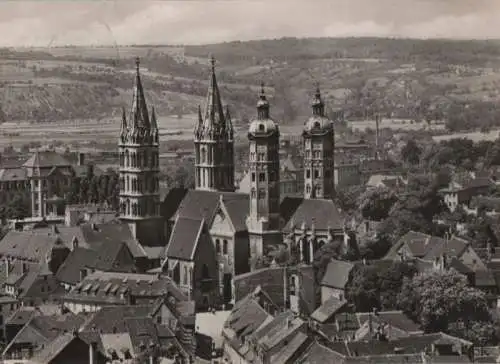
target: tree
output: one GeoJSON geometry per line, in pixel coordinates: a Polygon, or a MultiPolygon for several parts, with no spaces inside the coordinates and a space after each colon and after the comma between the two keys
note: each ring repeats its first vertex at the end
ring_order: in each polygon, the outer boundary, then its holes
{"type": "Polygon", "coordinates": [[[401,153],[402,159],[406,162],[413,165],[419,163],[421,155],[422,155],[422,150],[413,139],[410,139],[404,147],[402,148],[401,153]]]}
{"type": "Polygon", "coordinates": [[[333,241],[335,242],[328,243],[324,245],[315,253],[313,261],[313,266],[315,274],[318,284],[323,277],[329,262],[333,259],[341,259],[341,242],[337,241],[333,241]]]}
{"type": "Polygon", "coordinates": [[[398,302],[397,298],[401,290],[405,278],[411,278],[417,273],[417,269],[412,263],[406,262],[394,262],[389,265],[378,264],[376,263],[365,265],[357,265],[352,272],[346,288],[346,297],[350,303],[354,304],[357,311],[365,312],[370,311],[374,308],[388,310],[392,310],[398,308],[398,302]]]}
{"type": "Polygon", "coordinates": [[[377,188],[368,190],[359,197],[358,201],[358,205],[364,218],[379,221],[387,217],[391,208],[397,200],[396,195],[393,190],[381,187],[382,188],[377,188]]]}
{"type": "MultiPolygon", "coordinates": [[[[454,270],[436,271],[417,275],[410,279],[406,279],[398,297],[399,307],[420,323],[426,332],[452,332],[461,337],[471,337],[475,331],[480,333],[484,331],[478,329],[478,325],[482,327],[482,323],[491,321],[488,305],[484,293],[468,285],[467,278],[454,270]]],[[[482,337],[472,337],[474,343],[485,339],[482,337]]]]}

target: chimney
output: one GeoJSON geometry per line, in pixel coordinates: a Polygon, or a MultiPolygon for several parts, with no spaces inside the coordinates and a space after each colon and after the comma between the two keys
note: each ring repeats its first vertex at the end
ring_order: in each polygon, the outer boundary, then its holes
{"type": "Polygon", "coordinates": [[[78,164],[79,166],[83,166],[85,163],[85,154],[83,153],[79,153],[78,156],[78,164]]]}

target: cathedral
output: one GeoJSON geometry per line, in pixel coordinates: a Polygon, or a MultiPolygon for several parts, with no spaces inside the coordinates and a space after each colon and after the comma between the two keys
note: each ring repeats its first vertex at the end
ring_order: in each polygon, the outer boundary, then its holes
{"type": "Polygon", "coordinates": [[[152,254],[150,258],[159,260],[162,272],[167,274],[195,301],[198,308],[202,309],[234,301],[233,277],[257,269],[255,262],[275,251],[285,248],[296,253],[298,264],[310,265],[316,252],[322,245],[335,240],[348,244],[349,237],[341,213],[332,200],[334,193],[334,125],[325,115],[325,109],[319,88],[315,92],[311,105],[313,115],[304,123],[303,136],[304,158],[304,186],[303,197],[281,197],[279,184],[280,176],[280,131],[278,122],[273,119],[270,104],[263,85],[256,101],[256,116],[248,126],[250,193],[235,192],[234,130],[228,106],[224,107],[217,82],[215,60],[212,56],[210,63],[209,85],[205,105],[198,108],[198,116],[194,130],[195,168],[195,188],[191,190],[173,188],[162,203],[159,198],[159,134],[154,108],[148,109],[141,81],[138,60],[131,112],[127,115],[124,110],[119,142],[120,170],[120,218],[130,229],[136,240],[152,254]]]}

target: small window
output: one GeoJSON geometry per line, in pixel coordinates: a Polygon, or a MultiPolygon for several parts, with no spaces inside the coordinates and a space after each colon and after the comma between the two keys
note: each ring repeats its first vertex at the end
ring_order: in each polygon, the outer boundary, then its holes
{"type": "Polygon", "coordinates": [[[226,254],[224,255],[228,254],[228,241],[224,239],[223,242],[223,254],[226,254]]]}
{"type": "Polygon", "coordinates": [[[320,123],[319,122],[315,122],[314,124],[314,128],[320,128],[320,123]]]}
{"type": "Polygon", "coordinates": [[[311,176],[311,170],[307,169],[309,170],[306,170],[306,178],[310,178],[311,176]]]}
{"type": "Polygon", "coordinates": [[[216,239],[216,252],[219,253],[220,253],[221,250],[220,241],[219,239],[216,239]]]}
{"type": "Polygon", "coordinates": [[[314,172],[314,176],[315,178],[319,178],[320,176],[319,170],[315,170],[314,172]]]}
{"type": "Polygon", "coordinates": [[[256,178],[256,176],[255,172],[252,172],[251,177],[251,181],[254,182],[255,182],[256,178]]]}
{"type": "Polygon", "coordinates": [[[265,182],[266,178],[265,173],[259,173],[259,182],[265,182]]]}
{"type": "Polygon", "coordinates": [[[264,131],[265,129],[264,124],[259,124],[259,131],[264,131]]]}

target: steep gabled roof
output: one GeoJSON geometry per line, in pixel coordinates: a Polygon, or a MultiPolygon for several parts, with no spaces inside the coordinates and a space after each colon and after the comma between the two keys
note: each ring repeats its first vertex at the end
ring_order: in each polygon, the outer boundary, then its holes
{"type": "Polygon", "coordinates": [[[351,272],[355,266],[355,263],[337,260],[332,259],[328,264],[326,271],[322,279],[321,284],[323,286],[335,288],[340,289],[344,289],[349,280],[351,272]]]}
{"type": "Polygon", "coordinates": [[[165,256],[172,259],[192,260],[198,242],[201,236],[205,224],[203,219],[201,220],[182,217],[178,217],[174,225],[171,237],[167,246],[165,256]]]}
{"type": "Polygon", "coordinates": [[[63,167],[67,167],[71,166],[71,163],[65,159],[62,155],[54,151],[36,151],[23,165],[24,167],[31,168],[42,168],[63,167]]]}
{"type": "Polygon", "coordinates": [[[286,223],[284,231],[291,231],[295,226],[299,226],[304,223],[309,229],[313,224],[319,230],[326,230],[330,229],[335,230],[342,230],[344,225],[344,219],[339,209],[332,200],[324,199],[307,199],[292,197],[285,197],[281,203],[280,206],[281,215],[286,223]]]}

